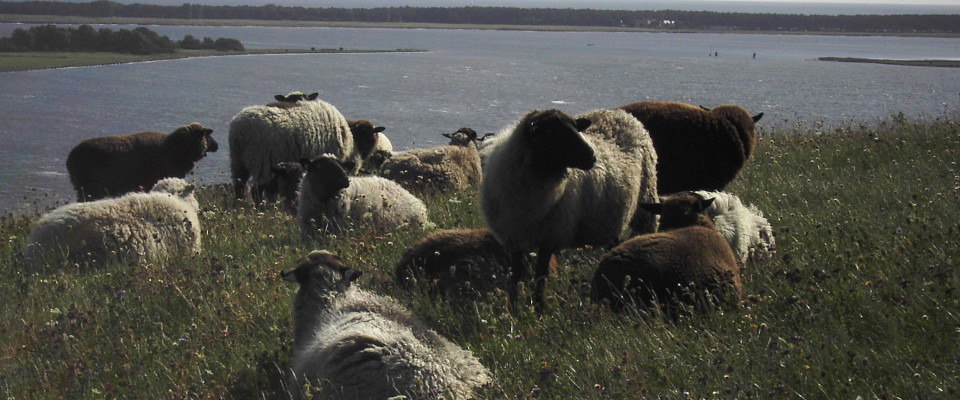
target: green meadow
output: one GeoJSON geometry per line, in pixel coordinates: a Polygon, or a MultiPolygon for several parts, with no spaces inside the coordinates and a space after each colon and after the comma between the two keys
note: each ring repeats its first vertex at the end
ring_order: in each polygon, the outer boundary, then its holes
{"type": "MultiPolygon", "coordinates": [[[[803,124],[781,131],[762,131],[752,159],[728,191],[761,208],[776,230],[777,252],[770,259],[748,263],[742,270],[744,296],[738,307],[669,321],[632,310],[618,316],[589,301],[589,281],[602,250],[589,248],[571,249],[560,254],[558,277],[548,282],[547,312],[540,316],[528,306],[509,308],[505,292],[474,300],[465,295],[446,300],[424,291],[403,292],[392,283],[393,266],[409,244],[426,234],[416,229],[373,234],[360,225],[340,236],[302,242],[294,219],[275,206],[260,210],[248,203],[234,204],[229,187],[204,187],[199,194],[204,253],[167,264],[64,265],[31,275],[23,272],[21,251],[35,215],[3,215],[0,230],[0,399],[190,398],[285,398],[285,371],[292,339],[291,304],[296,288],[278,277],[312,249],[326,249],[339,253],[347,264],[366,273],[358,282],[366,289],[392,296],[444,336],[469,349],[490,369],[496,381],[480,398],[673,399],[755,398],[812,399],[956,399],[960,394],[960,215],[960,113],[951,112],[915,122],[898,115],[820,132],[816,124],[803,124]]],[[[483,226],[477,189],[426,198],[436,229],[483,226]]]]}

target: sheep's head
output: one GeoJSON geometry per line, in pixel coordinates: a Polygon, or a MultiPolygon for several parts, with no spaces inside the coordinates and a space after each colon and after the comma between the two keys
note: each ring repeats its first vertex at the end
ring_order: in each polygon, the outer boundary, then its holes
{"type": "Polygon", "coordinates": [[[355,147],[362,158],[368,157],[376,147],[379,140],[379,134],[387,128],[380,126],[374,126],[369,120],[348,120],[347,122],[352,135],[355,147]]]}
{"type": "Polygon", "coordinates": [[[339,257],[335,254],[325,250],[319,250],[312,252],[300,260],[296,268],[290,271],[281,272],[281,278],[286,281],[300,284],[300,293],[316,293],[320,294],[334,292],[344,292],[349,288],[351,283],[361,276],[362,272],[347,268],[339,257]]]}
{"type": "Polygon", "coordinates": [[[301,159],[300,164],[306,172],[304,179],[310,182],[310,187],[313,192],[311,195],[322,201],[328,200],[336,195],[341,190],[349,187],[349,179],[347,174],[343,167],[332,155],[324,154],[311,160],[301,159]]]}
{"type": "Polygon", "coordinates": [[[297,91],[293,91],[286,95],[275,95],[274,97],[276,101],[281,102],[285,102],[294,103],[298,101],[304,101],[308,100],[310,101],[314,100],[318,97],[318,93],[314,93],[307,95],[301,92],[297,91]]]}
{"type": "Polygon", "coordinates": [[[189,157],[194,161],[198,161],[207,155],[208,152],[216,152],[219,148],[218,143],[211,137],[213,130],[205,127],[200,124],[195,122],[178,128],[172,132],[167,140],[178,150],[178,153],[189,157]]]}
{"type": "Polygon", "coordinates": [[[450,139],[450,145],[463,146],[476,146],[478,139],[476,131],[467,127],[463,127],[452,133],[443,133],[442,135],[450,139]]]}
{"type": "Polygon", "coordinates": [[[712,223],[705,213],[714,200],[713,198],[707,199],[694,192],[683,192],[661,197],[661,203],[643,203],[639,206],[649,213],[660,215],[659,230],[663,231],[691,226],[708,224],[712,227],[712,223]]]}
{"type": "Polygon", "coordinates": [[[304,170],[303,166],[297,162],[281,162],[270,167],[270,172],[277,184],[279,193],[288,198],[295,197],[295,194],[299,187],[300,182],[303,176],[304,170]]]}
{"type": "Polygon", "coordinates": [[[159,181],[155,184],[151,190],[151,192],[160,193],[167,193],[181,197],[186,197],[194,193],[196,186],[182,179],[173,177],[175,178],[166,178],[159,181]]]}
{"type": "Polygon", "coordinates": [[[527,114],[521,121],[518,130],[522,144],[528,153],[530,165],[546,174],[564,173],[567,168],[576,168],[586,170],[592,168],[596,161],[595,151],[581,133],[591,125],[591,121],[585,118],[575,119],[556,109],[543,111],[533,111],[527,114]]]}

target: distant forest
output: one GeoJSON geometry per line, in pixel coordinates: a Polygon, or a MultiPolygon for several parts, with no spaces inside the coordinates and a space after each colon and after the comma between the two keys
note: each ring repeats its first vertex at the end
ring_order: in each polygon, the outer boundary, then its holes
{"type": "Polygon", "coordinates": [[[45,1],[13,2],[0,2],[0,14],[52,15],[63,16],[202,19],[286,20],[291,21],[436,23],[449,24],[646,28],[684,30],[710,30],[869,33],[928,33],[933,34],[960,33],[960,15],[810,15],[727,13],[702,11],[652,10],[635,11],[615,10],[490,7],[392,7],[370,8],[311,8],[270,5],[258,6],[209,6],[186,3],[180,6],[168,6],[137,4],[124,4],[100,0],[87,3],[76,3],[45,1]]]}
{"type": "Polygon", "coordinates": [[[11,36],[0,38],[0,51],[12,52],[17,51],[116,52],[142,55],[172,53],[177,49],[210,49],[224,51],[234,50],[243,51],[244,47],[239,40],[230,38],[219,38],[215,40],[205,36],[202,41],[186,34],[184,39],[176,42],[145,27],[138,27],[132,30],[122,29],[115,31],[108,28],[95,29],[89,25],[65,28],[54,25],[33,26],[28,29],[18,28],[13,31],[11,36]]]}

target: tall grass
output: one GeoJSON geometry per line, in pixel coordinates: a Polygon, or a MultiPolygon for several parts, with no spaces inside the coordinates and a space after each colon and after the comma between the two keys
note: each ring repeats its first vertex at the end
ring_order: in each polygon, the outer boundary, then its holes
{"type": "MultiPolygon", "coordinates": [[[[427,293],[399,291],[391,282],[392,267],[407,246],[425,233],[411,230],[375,235],[360,226],[339,236],[302,243],[294,219],[275,208],[235,207],[226,187],[207,187],[201,193],[204,254],[169,264],[79,266],[32,275],[23,274],[20,253],[34,215],[7,215],[0,223],[0,398],[284,398],[284,371],[292,346],[290,307],[295,288],[279,280],[277,275],[311,250],[323,248],[339,253],[349,264],[368,273],[359,282],[367,289],[394,296],[445,336],[473,351],[494,374],[496,384],[483,393],[484,398],[902,398],[947,399],[960,397],[960,226],[960,127],[956,114],[916,123],[896,117],[821,133],[805,130],[763,133],[747,168],[727,190],[760,207],[776,228],[778,249],[773,259],[748,264],[743,271],[744,301],[734,309],[667,322],[632,312],[617,316],[590,303],[588,282],[601,252],[597,249],[572,249],[561,253],[559,277],[548,284],[547,312],[539,316],[528,307],[511,310],[503,293],[478,300],[441,299],[427,293]]],[[[483,226],[475,189],[426,199],[438,228],[483,226]]]]}

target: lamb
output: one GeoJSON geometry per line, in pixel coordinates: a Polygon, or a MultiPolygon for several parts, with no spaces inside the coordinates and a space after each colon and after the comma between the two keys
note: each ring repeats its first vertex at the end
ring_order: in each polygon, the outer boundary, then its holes
{"type": "Polygon", "coordinates": [[[715,199],[706,199],[694,192],[683,192],[663,198],[660,204],[641,205],[652,212],[660,213],[660,232],[637,236],[619,245],[602,256],[592,282],[592,297],[598,301],[609,301],[612,309],[618,311],[622,309],[625,301],[634,301],[642,309],[652,306],[663,311],[665,316],[674,317],[684,309],[683,305],[692,306],[695,311],[703,312],[716,305],[740,298],[742,289],[737,262],[729,245],[719,234],[705,211],[715,199]]]}
{"type": "Polygon", "coordinates": [[[741,266],[745,265],[748,260],[761,260],[766,258],[776,251],[774,232],[770,224],[759,209],[753,205],[744,205],[738,197],[730,193],[720,192],[696,191],[697,195],[714,200],[709,208],[705,211],[707,216],[711,219],[720,235],[727,241],[741,266]]]}
{"type": "Polygon", "coordinates": [[[298,201],[297,219],[304,238],[313,237],[317,230],[336,235],[353,223],[369,224],[373,229],[382,232],[396,229],[408,225],[423,226],[428,224],[427,209],[423,202],[394,182],[377,176],[348,177],[346,172],[333,156],[323,155],[312,160],[302,159],[301,163],[306,171],[302,181],[298,201]]]}
{"type": "Polygon", "coordinates": [[[392,154],[381,166],[380,175],[397,182],[409,190],[419,194],[425,194],[437,191],[447,191],[480,184],[482,180],[482,169],[476,145],[477,132],[469,128],[462,128],[453,133],[445,133],[444,136],[451,139],[450,144],[426,149],[413,149],[392,154]]]}
{"type": "MultiPolygon", "coordinates": [[[[473,229],[457,229],[437,231],[413,244],[404,254],[395,267],[395,280],[401,287],[412,288],[416,282],[433,281],[438,292],[462,295],[468,290],[481,294],[491,292],[500,287],[506,288],[505,277],[509,274],[510,256],[486,227],[473,229]]],[[[554,276],[556,272],[556,257],[550,260],[549,276],[554,276]]]]}
{"type": "Polygon", "coordinates": [[[484,167],[484,179],[481,189],[481,203],[486,224],[512,257],[512,276],[511,299],[516,300],[518,284],[526,272],[520,254],[534,249],[539,256],[535,269],[536,284],[534,302],[539,311],[543,309],[543,294],[550,256],[563,248],[584,245],[612,245],[618,243],[630,228],[637,233],[653,232],[656,228],[656,217],[636,208],[639,202],[656,202],[656,156],[649,137],[641,124],[622,110],[599,110],[588,112],[575,119],[558,110],[534,111],[524,116],[503,138],[484,167]]]}
{"type": "Polygon", "coordinates": [[[71,182],[77,193],[77,201],[97,200],[105,197],[118,196],[131,191],[149,191],[157,181],[169,177],[184,178],[207,153],[218,151],[218,144],[211,136],[212,130],[204,127],[197,122],[175,129],[172,133],[146,132],[93,138],[82,141],[69,152],[66,163],[71,182]]]}
{"type": "Polygon", "coordinates": [[[345,169],[359,171],[363,169],[371,170],[370,165],[374,163],[371,160],[375,151],[385,151],[392,152],[392,145],[385,135],[381,134],[386,128],[381,126],[376,126],[367,120],[348,120],[348,124],[355,145],[354,150],[356,154],[351,159],[358,160],[353,162],[360,162],[360,166],[345,164],[345,169]]]}
{"type": "Polygon", "coordinates": [[[304,398],[303,386],[318,387],[325,398],[352,399],[385,399],[400,395],[410,399],[429,398],[466,399],[476,397],[491,380],[489,371],[470,352],[450,342],[413,318],[409,312],[390,298],[367,292],[351,285],[363,272],[345,267],[338,255],[322,250],[312,252],[301,260],[294,270],[282,273],[283,280],[300,284],[293,304],[294,340],[288,388],[294,399],[304,398]]]}
{"type": "Polygon", "coordinates": [[[673,193],[690,190],[720,191],[737,176],[751,155],[756,142],[755,123],[761,119],[763,113],[752,116],[739,105],[723,105],[710,109],[674,102],[637,102],[620,107],[641,121],[650,134],[658,156],[658,193],[673,193]]]}
{"type": "Polygon", "coordinates": [[[195,186],[179,178],[166,178],[156,183],[150,193],[129,193],[121,197],[66,205],[58,208],[40,218],[33,226],[23,252],[26,268],[32,271],[39,271],[45,264],[52,267],[67,264],[101,264],[114,259],[130,262],[167,262],[177,256],[198,254],[201,250],[201,234],[198,214],[199,206],[194,196],[195,186]]]}
{"type": "Polygon", "coordinates": [[[284,209],[292,214],[296,214],[297,206],[297,200],[301,181],[305,171],[302,165],[298,162],[281,162],[271,167],[271,180],[265,191],[269,200],[272,192],[281,199],[284,209]]]}
{"type": "Polygon", "coordinates": [[[352,135],[346,119],[334,106],[321,100],[317,99],[308,101],[297,101],[295,106],[286,107],[268,106],[252,106],[244,108],[231,120],[229,129],[230,163],[236,199],[244,199],[247,180],[252,178],[252,193],[254,202],[258,204],[263,200],[265,189],[270,180],[270,168],[280,162],[297,161],[303,158],[310,158],[327,153],[332,154],[341,162],[351,162],[358,168],[360,164],[356,157],[352,135]]]}

